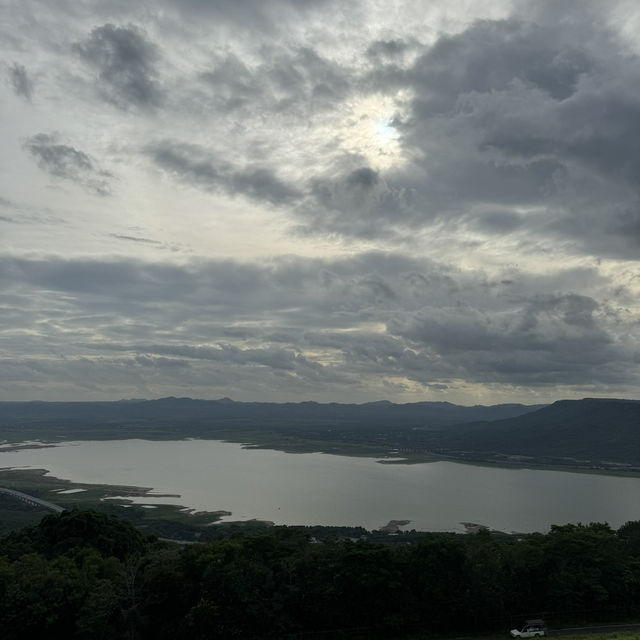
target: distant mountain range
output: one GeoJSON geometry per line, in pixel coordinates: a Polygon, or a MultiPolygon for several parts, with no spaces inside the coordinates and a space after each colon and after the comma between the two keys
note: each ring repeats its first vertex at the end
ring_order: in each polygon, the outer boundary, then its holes
{"type": "Polygon", "coordinates": [[[469,421],[488,421],[516,417],[545,405],[528,406],[517,404],[506,404],[491,406],[460,406],[445,402],[426,402],[399,404],[383,401],[360,404],[321,403],[311,402],[289,403],[236,402],[227,398],[213,401],[168,397],[156,400],[125,400],[114,402],[0,402],[0,428],[8,423],[19,421],[23,423],[65,421],[89,421],[103,423],[116,420],[139,421],[165,421],[222,423],[253,422],[254,429],[275,424],[290,424],[302,428],[313,425],[348,425],[352,428],[369,429],[373,426],[391,429],[409,426],[433,428],[469,421]]]}
{"type": "Polygon", "coordinates": [[[156,400],[125,400],[117,402],[0,402],[0,441],[17,442],[32,439],[48,440],[145,438],[150,439],[199,438],[228,439],[276,449],[377,455],[388,453],[417,458],[428,456],[512,464],[542,464],[640,471],[640,401],[617,399],[560,400],[548,406],[511,404],[466,407],[443,402],[396,404],[386,401],[359,404],[319,403],[313,402],[285,403],[235,402],[227,398],[212,401],[170,397],[156,400]]]}

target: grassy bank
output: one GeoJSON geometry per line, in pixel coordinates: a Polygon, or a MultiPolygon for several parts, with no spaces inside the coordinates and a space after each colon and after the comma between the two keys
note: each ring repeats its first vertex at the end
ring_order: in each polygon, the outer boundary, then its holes
{"type": "MultiPolygon", "coordinates": [[[[119,516],[135,524],[142,532],[170,538],[197,540],[201,529],[219,521],[227,512],[196,512],[184,508],[178,504],[156,504],[155,499],[165,497],[168,503],[179,502],[180,496],[153,494],[154,504],[145,505],[133,503],[132,498],[143,498],[150,495],[151,489],[121,485],[109,485],[76,483],[48,475],[44,469],[26,470],[0,469],[0,487],[16,490],[53,503],[68,509],[78,508],[93,509],[119,516]]],[[[35,524],[51,511],[25,504],[12,497],[0,495],[0,535],[30,524],[35,524]]]]}

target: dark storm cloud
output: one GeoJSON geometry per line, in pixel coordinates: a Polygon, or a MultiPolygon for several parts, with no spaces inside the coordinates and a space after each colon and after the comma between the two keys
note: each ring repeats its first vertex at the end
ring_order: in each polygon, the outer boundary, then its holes
{"type": "Polygon", "coordinates": [[[444,357],[456,376],[471,380],[507,381],[532,385],[552,378],[556,384],[584,384],[596,381],[603,383],[621,383],[635,356],[623,356],[621,344],[617,344],[606,328],[601,314],[595,315],[601,305],[591,298],[574,294],[540,296],[530,297],[497,312],[462,304],[453,309],[424,310],[391,321],[389,330],[444,357]]]}
{"type": "Polygon", "coordinates": [[[157,166],[177,178],[207,190],[224,192],[231,195],[242,195],[258,201],[263,201],[276,205],[290,203],[301,195],[292,187],[283,182],[268,168],[257,166],[238,167],[218,158],[212,153],[197,145],[165,140],[148,146],[145,151],[157,166]]]}
{"type": "Polygon", "coordinates": [[[131,242],[139,243],[143,244],[160,245],[163,243],[147,238],[135,236],[131,236],[118,234],[108,234],[112,237],[119,240],[125,240],[131,242]]]}
{"type": "Polygon", "coordinates": [[[516,350],[529,351],[539,351],[557,347],[559,342],[577,341],[584,348],[589,344],[591,350],[610,343],[609,337],[598,325],[593,315],[599,305],[591,298],[570,294],[558,297],[545,297],[529,299],[500,312],[492,313],[470,306],[458,305],[454,314],[452,309],[442,309],[435,313],[431,309],[427,314],[422,310],[399,321],[390,321],[392,332],[432,346],[440,353],[464,352],[477,350],[493,352],[497,355],[501,352],[516,350]]]}
{"type": "Polygon", "coordinates": [[[200,75],[205,86],[213,90],[210,98],[217,107],[224,112],[231,112],[243,109],[250,111],[267,110],[291,116],[298,112],[303,114],[315,109],[327,109],[335,105],[353,90],[353,71],[323,57],[308,46],[292,49],[272,45],[261,50],[262,62],[251,64],[232,54],[227,53],[215,57],[211,64],[211,69],[200,75]]]}
{"type": "Polygon", "coordinates": [[[475,184],[469,180],[468,197],[503,203],[507,185],[513,184],[517,176],[530,182],[532,190],[520,185],[521,202],[557,202],[567,218],[586,217],[583,235],[588,236],[595,221],[597,232],[612,232],[606,218],[613,214],[610,207],[593,219],[594,212],[583,212],[578,198],[573,202],[564,199],[571,187],[586,187],[589,198],[624,186],[636,191],[640,167],[640,152],[632,141],[638,134],[640,106],[638,61],[600,43],[597,37],[585,42],[583,31],[560,26],[540,26],[509,20],[497,22],[480,22],[458,36],[443,39],[417,60],[410,74],[411,84],[418,91],[412,106],[412,121],[407,124],[407,143],[421,145],[422,134],[438,120],[465,133],[474,150],[475,184]],[[591,186],[587,185],[587,175],[592,178],[591,186]]]}
{"type": "Polygon", "coordinates": [[[145,355],[137,355],[135,358],[135,362],[139,365],[144,367],[166,369],[181,369],[189,367],[189,361],[172,358],[168,358],[145,355]]]}
{"type": "Polygon", "coordinates": [[[438,223],[463,232],[469,227],[497,236],[512,233],[528,239],[534,236],[573,241],[577,250],[630,258],[637,257],[640,166],[640,60],[604,24],[593,5],[588,12],[564,11],[561,5],[546,5],[546,19],[538,24],[516,16],[507,20],[480,20],[461,33],[442,37],[405,67],[380,61],[380,52],[402,50],[401,44],[375,43],[370,46],[373,65],[363,85],[394,96],[401,89],[411,92],[403,114],[393,119],[407,162],[380,171],[376,187],[356,194],[348,190],[353,167],[347,164],[311,179],[311,197],[299,212],[312,228],[323,228],[353,236],[386,236],[395,229],[421,229],[438,223]],[[537,209],[536,215],[523,215],[522,208],[537,209]]]}
{"type": "Polygon", "coordinates": [[[15,94],[28,100],[31,100],[33,93],[33,83],[29,75],[25,66],[15,63],[8,69],[9,79],[15,94]]]}
{"type": "Polygon", "coordinates": [[[517,229],[524,223],[523,216],[511,211],[493,211],[485,212],[472,216],[469,222],[473,226],[489,233],[508,233],[517,229]]]}
{"type": "Polygon", "coordinates": [[[19,220],[15,215],[19,210],[17,206],[12,202],[4,198],[0,197],[0,208],[5,211],[12,211],[12,216],[4,215],[0,215],[0,220],[6,223],[18,224],[19,220]]]}
{"type": "Polygon", "coordinates": [[[567,32],[564,27],[552,28],[511,19],[499,21],[480,21],[456,36],[444,36],[417,60],[407,74],[412,85],[420,90],[414,101],[413,110],[414,116],[424,118],[439,114],[450,114],[466,107],[459,102],[462,96],[506,90],[519,81],[527,87],[537,88],[555,100],[563,100],[575,93],[579,78],[594,68],[593,55],[584,50],[584,43],[574,42],[573,34],[567,32]]]}
{"type": "Polygon", "coordinates": [[[147,38],[144,32],[135,25],[117,26],[109,23],[95,28],[85,40],[74,45],[74,49],[85,62],[98,73],[97,80],[99,93],[119,108],[126,109],[132,106],[143,108],[157,107],[162,103],[163,95],[157,80],[156,64],[158,57],[157,49],[147,38]]]}
{"type": "Polygon", "coordinates": [[[392,236],[394,226],[404,227],[422,225],[431,221],[435,216],[435,210],[418,210],[420,198],[417,186],[408,182],[404,176],[392,177],[373,170],[369,167],[347,170],[343,175],[315,176],[308,182],[309,196],[300,205],[297,210],[302,219],[310,221],[308,230],[326,229],[343,234],[371,238],[382,236],[392,236]]]}
{"type": "Polygon", "coordinates": [[[546,385],[635,384],[639,353],[632,339],[634,319],[625,308],[625,294],[604,286],[606,302],[570,291],[556,293],[567,282],[578,282],[580,277],[597,284],[593,273],[556,274],[540,280],[526,274],[513,274],[513,280],[491,280],[481,272],[465,272],[431,262],[390,254],[373,253],[333,260],[282,258],[263,265],[230,261],[202,261],[181,265],[127,261],[3,258],[0,262],[0,286],[21,314],[15,319],[22,327],[38,326],[30,348],[35,351],[46,333],[47,346],[93,358],[118,351],[126,358],[138,356],[172,358],[212,371],[229,366],[255,371],[255,367],[292,374],[300,379],[357,385],[373,377],[395,376],[427,384],[441,384],[456,379],[507,384],[546,385]],[[327,354],[319,361],[307,354],[327,354]]]}
{"type": "Polygon", "coordinates": [[[75,183],[87,190],[101,196],[109,195],[111,191],[110,182],[112,178],[111,174],[98,168],[87,154],[71,146],[60,143],[58,136],[41,133],[28,138],[24,144],[24,147],[36,161],[39,167],[54,177],[64,179],[75,183]]]}
{"type": "Polygon", "coordinates": [[[361,187],[367,189],[371,188],[377,184],[379,179],[378,172],[366,167],[352,171],[348,176],[346,182],[349,187],[361,187]]]}
{"type": "Polygon", "coordinates": [[[394,39],[392,40],[377,40],[371,43],[367,49],[366,54],[368,57],[376,60],[382,58],[395,59],[402,56],[410,46],[407,42],[399,39],[394,39]]]}

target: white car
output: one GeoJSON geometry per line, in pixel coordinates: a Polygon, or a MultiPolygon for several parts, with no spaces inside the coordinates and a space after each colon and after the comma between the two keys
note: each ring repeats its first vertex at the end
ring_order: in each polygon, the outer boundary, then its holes
{"type": "Polygon", "coordinates": [[[509,632],[512,638],[533,638],[546,636],[546,628],[544,620],[538,619],[531,620],[526,620],[522,630],[513,629],[509,632]]]}

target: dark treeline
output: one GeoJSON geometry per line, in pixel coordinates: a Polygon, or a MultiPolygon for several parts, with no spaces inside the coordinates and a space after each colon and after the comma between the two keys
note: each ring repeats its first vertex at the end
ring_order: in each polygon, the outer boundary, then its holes
{"type": "Polygon", "coordinates": [[[640,614],[640,522],[629,523],[615,532],[603,524],[554,526],[548,534],[495,537],[485,531],[474,535],[426,534],[410,544],[383,545],[369,542],[333,539],[318,542],[293,527],[182,546],[142,536],[131,524],[108,515],[90,511],[72,511],[44,518],[39,524],[0,538],[0,636],[4,638],[141,638],[166,639],[318,637],[311,632],[332,630],[347,637],[399,637],[413,633],[447,633],[505,630],[527,616],[547,616],[550,622],[622,619],[640,614]]]}

